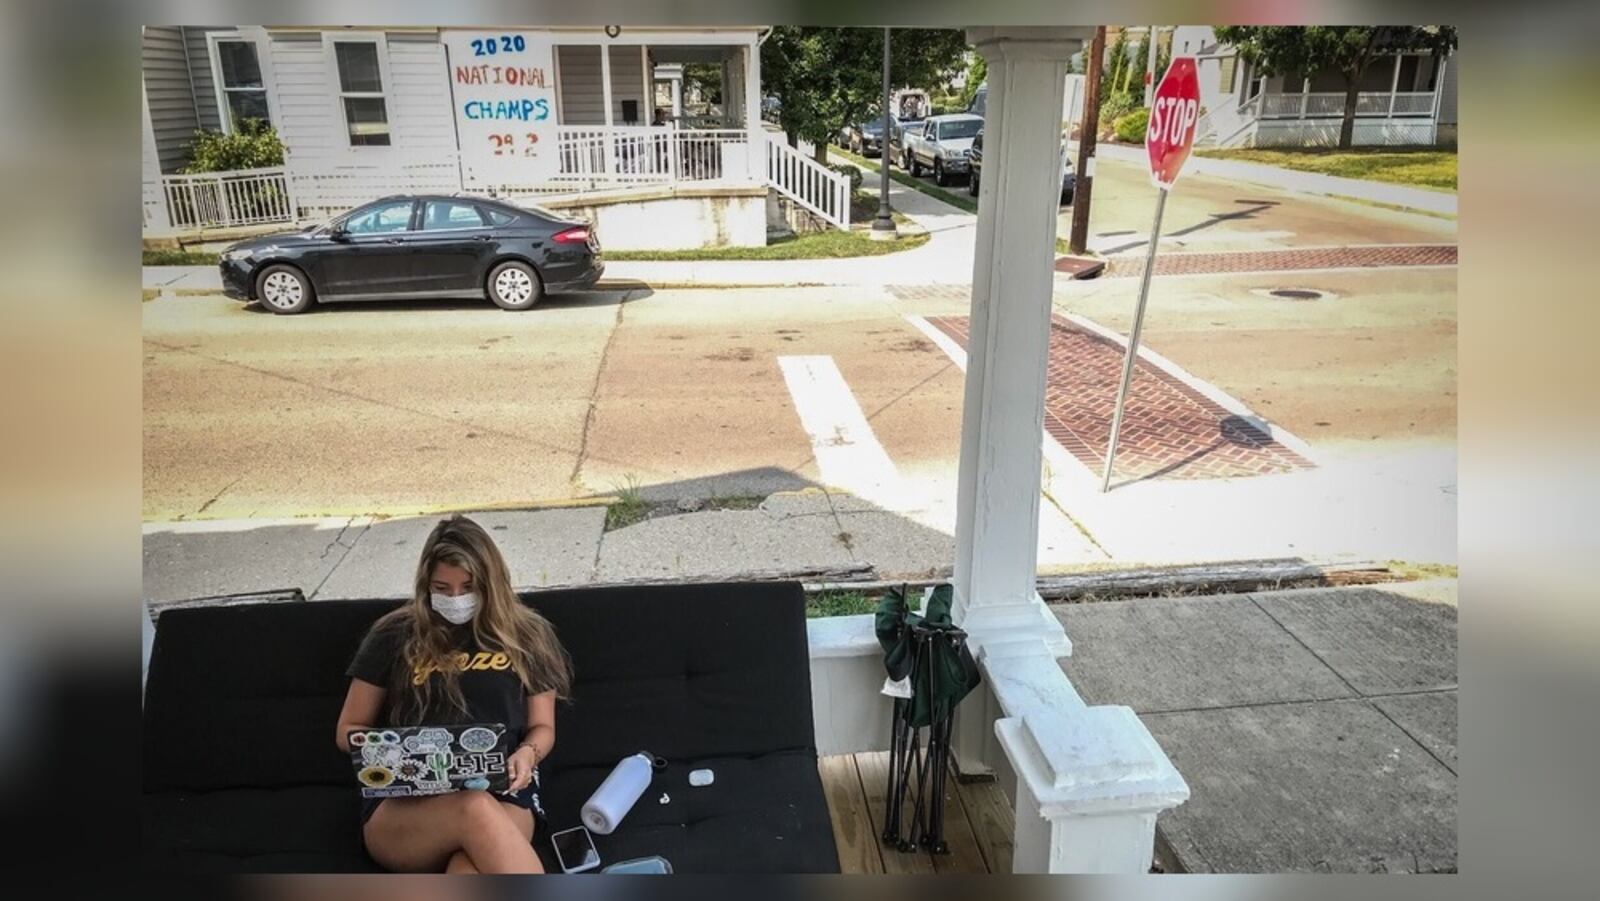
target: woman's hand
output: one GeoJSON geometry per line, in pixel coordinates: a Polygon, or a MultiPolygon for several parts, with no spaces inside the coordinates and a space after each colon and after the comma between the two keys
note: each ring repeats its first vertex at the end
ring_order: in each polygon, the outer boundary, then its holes
{"type": "Polygon", "coordinates": [[[525,744],[518,746],[507,759],[507,768],[510,779],[509,791],[515,792],[526,788],[532,781],[534,769],[538,761],[538,754],[532,746],[525,744]]]}

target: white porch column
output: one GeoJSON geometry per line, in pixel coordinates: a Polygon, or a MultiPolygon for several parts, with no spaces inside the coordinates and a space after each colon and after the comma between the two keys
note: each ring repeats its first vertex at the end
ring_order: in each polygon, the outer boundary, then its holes
{"type": "Polygon", "coordinates": [[[1063,628],[1035,591],[1045,388],[1060,170],[1060,115],[1068,57],[1094,33],[1089,27],[974,27],[967,34],[989,65],[984,177],[980,189],[962,431],[955,560],[955,620],[967,631],[984,676],[983,686],[958,707],[952,753],[962,774],[994,772],[1012,797],[1015,818],[1013,872],[1143,873],[1151,863],[1156,815],[1186,799],[1189,788],[1137,716],[1126,706],[1087,707],[1057,662],[1072,649],[1063,628]]]}
{"type": "Polygon", "coordinates": [[[683,115],[682,94],[682,79],[681,75],[670,79],[671,92],[672,114],[675,122],[683,115]]]}
{"type": "Polygon", "coordinates": [[[607,129],[603,141],[603,162],[607,178],[614,177],[617,173],[615,158],[615,135],[611,130],[614,125],[613,96],[611,65],[611,44],[605,43],[600,45],[603,105],[603,122],[607,129]]]}
{"type": "Polygon", "coordinates": [[[989,64],[985,133],[985,174],[980,189],[957,506],[954,616],[970,633],[1012,631],[1043,639],[1057,655],[1071,652],[1067,636],[1035,592],[1042,457],[1043,404],[1060,174],[1060,116],[1068,57],[1092,28],[973,28],[968,36],[989,64]]]}
{"type": "Polygon", "coordinates": [[[749,153],[749,178],[759,182],[765,170],[765,140],[766,134],[761,121],[761,81],[759,45],[753,37],[751,42],[743,47],[744,68],[743,73],[745,127],[748,133],[749,153]]]}
{"type": "Polygon", "coordinates": [[[1391,84],[1391,92],[1388,105],[1388,118],[1393,118],[1395,106],[1402,55],[1397,53],[1395,59],[1391,84]]]}

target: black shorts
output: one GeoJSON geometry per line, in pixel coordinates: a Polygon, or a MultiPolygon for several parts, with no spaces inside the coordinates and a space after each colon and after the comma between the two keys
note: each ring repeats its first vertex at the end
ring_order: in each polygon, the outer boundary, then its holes
{"type": "MultiPolygon", "coordinates": [[[[535,821],[535,835],[544,832],[547,820],[539,795],[540,781],[539,769],[535,766],[532,780],[529,785],[517,792],[505,794],[494,793],[497,799],[528,809],[533,813],[535,821]]],[[[363,828],[380,804],[389,799],[385,798],[361,798],[361,821],[363,828]]]]}

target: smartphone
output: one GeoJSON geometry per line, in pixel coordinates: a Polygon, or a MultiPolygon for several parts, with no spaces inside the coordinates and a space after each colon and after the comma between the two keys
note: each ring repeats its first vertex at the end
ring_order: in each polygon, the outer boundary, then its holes
{"type": "Polygon", "coordinates": [[[652,856],[617,862],[604,868],[600,871],[605,874],[669,874],[673,872],[670,864],[665,858],[658,856],[652,856]]]}
{"type": "Polygon", "coordinates": [[[552,834],[551,839],[559,862],[564,873],[577,873],[591,870],[599,865],[600,859],[587,827],[579,826],[552,834]]]}

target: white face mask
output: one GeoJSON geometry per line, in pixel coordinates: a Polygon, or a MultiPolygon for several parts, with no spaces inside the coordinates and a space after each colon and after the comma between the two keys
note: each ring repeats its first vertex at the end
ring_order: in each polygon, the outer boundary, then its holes
{"type": "Polygon", "coordinates": [[[458,625],[469,622],[477,610],[479,603],[475,593],[470,592],[457,596],[450,596],[433,591],[431,595],[431,607],[450,623],[458,625]]]}

